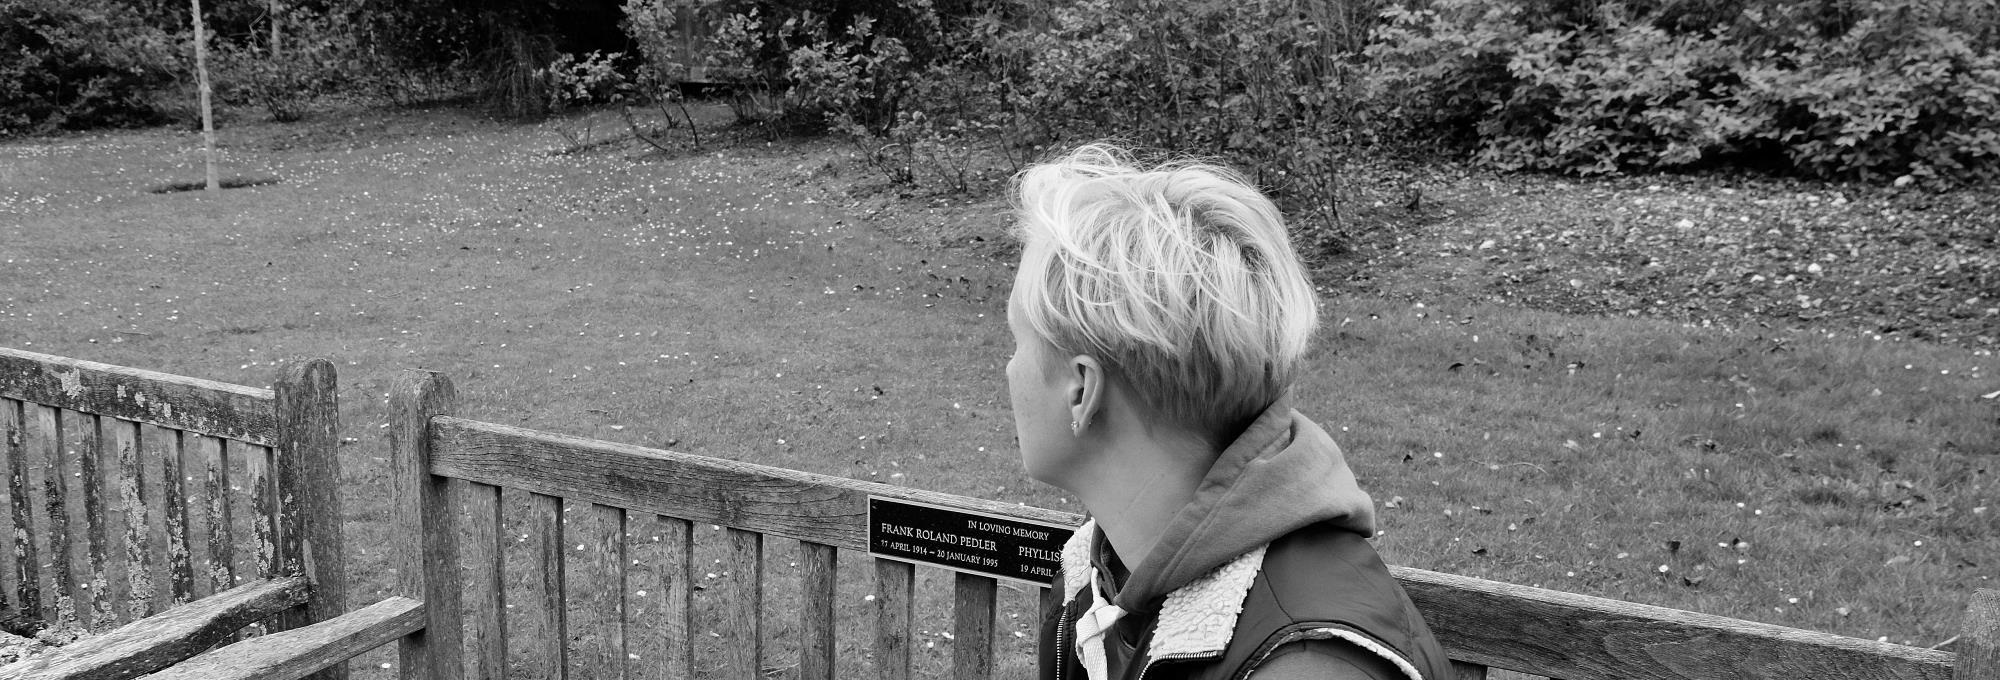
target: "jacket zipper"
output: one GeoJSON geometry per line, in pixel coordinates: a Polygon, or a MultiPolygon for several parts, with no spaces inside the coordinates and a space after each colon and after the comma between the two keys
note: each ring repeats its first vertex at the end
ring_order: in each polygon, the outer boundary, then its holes
{"type": "Polygon", "coordinates": [[[1058,661],[1055,665],[1053,680],[1062,680],[1064,669],[1075,655],[1075,649],[1067,634],[1068,614],[1068,608],[1066,601],[1064,606],[1058,616],[1057,629],[1058,661]]]}

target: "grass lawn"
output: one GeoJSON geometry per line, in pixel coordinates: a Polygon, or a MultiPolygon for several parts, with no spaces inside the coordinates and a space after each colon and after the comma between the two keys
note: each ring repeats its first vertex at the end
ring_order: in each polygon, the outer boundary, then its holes
{"type": "MultiPolygon", "coordinates": [[[[167,129],[0,143],[0,345],[247,384],[267,384],[281,357],[330,356],[341,369],[344,497],[358,598],[369,601],[386,585],[384,396],[397,370],[444,370],[458,385],[461,415],[527,427],[1071,510],[1076,504],[1022,476],[1015,454],[1002,370],[1011,348],[1002,314],[1010,278],[1004,202],[955,196],[853,194],[868,172],[837,143],[714,139],[707,149],[673,158],[630,143],[559,155],[552,125],[497,124],[453,111],[356,111],[289,126],[247,122],[224,129],[224,175],[277,181],[217,193],[148,191],[200,178],[199,135],[167,129]]],[[[1383,513],[1379,546],[1393,563],[1922,646],[1953,636],[1965,598],[2000,574],[1994,468],[2000,447],[1999,362],[1977,345],[1885,340],[1823,324],[1707,326],[1670,313],[1580,314],[1536,310],[1444,285],[1454,267],[1496,266],[1470,243],[1454,251],[1408,244],[1438,276],[1405,277],[1419,267],[1381,265],[1365,286],[1354,282],[1377,248],[1326,261],[1328,311],[1299,405],[1335,433],[1383,513]]],[[[1411,223],[1408,238],[1477,242],[1466,175],[1443,186],[1453,213],[1411,223]]],[[[1541,219],[1532,200],[1482,204],[1479,224],[1541,219]]],[[[1503,246],[1519,262],[1536,258],[1532,242],[1503,246]]],[[[942,659],[949,640],[926,632],[927,653],[942,659]]],[[[1985,329],[1976,314],[1953,328],[1965,338],[1985,329]]],[[[1601,191],[1605,185],[1570,182],[1568,192],[1601,191]]]]}

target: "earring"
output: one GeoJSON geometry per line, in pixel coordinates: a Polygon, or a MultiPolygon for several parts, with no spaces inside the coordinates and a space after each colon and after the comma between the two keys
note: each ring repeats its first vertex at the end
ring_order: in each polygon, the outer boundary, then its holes
{"type": "Polygon", "coordinates": [[[1078,421],[1072,419],[1071,426],[1073,436],[1080,436],[1080,425],[1078,421]]]}

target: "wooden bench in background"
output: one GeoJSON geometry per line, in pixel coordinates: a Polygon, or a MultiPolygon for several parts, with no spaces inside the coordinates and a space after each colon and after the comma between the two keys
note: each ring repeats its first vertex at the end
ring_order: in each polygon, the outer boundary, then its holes
{"type": "Polygon", "coordinates": [[[191,656],[259,621],[267,631],[285,631],[325,620],[347,609],[336,456],[338,414],[334,368],[322,359],[285,366],[272,389],[258,389],[0,347],[0,522],[11,529],[0,553],[0,601],[15,622],[87,634],[85,640],[0,669],[0,678],[134,677],[191,656]]]}

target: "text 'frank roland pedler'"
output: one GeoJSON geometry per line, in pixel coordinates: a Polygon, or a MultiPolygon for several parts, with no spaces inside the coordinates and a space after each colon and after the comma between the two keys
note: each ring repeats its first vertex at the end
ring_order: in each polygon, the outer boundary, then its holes
{"type": "Polygon", "coordinates": [[[869,501],[869,552],[878,556],[945,567],[949,569],[1050,585],[1059,566],[1061,546],[1074,531],[1062,525],[908,501],[870,496],[869,501]]]}

